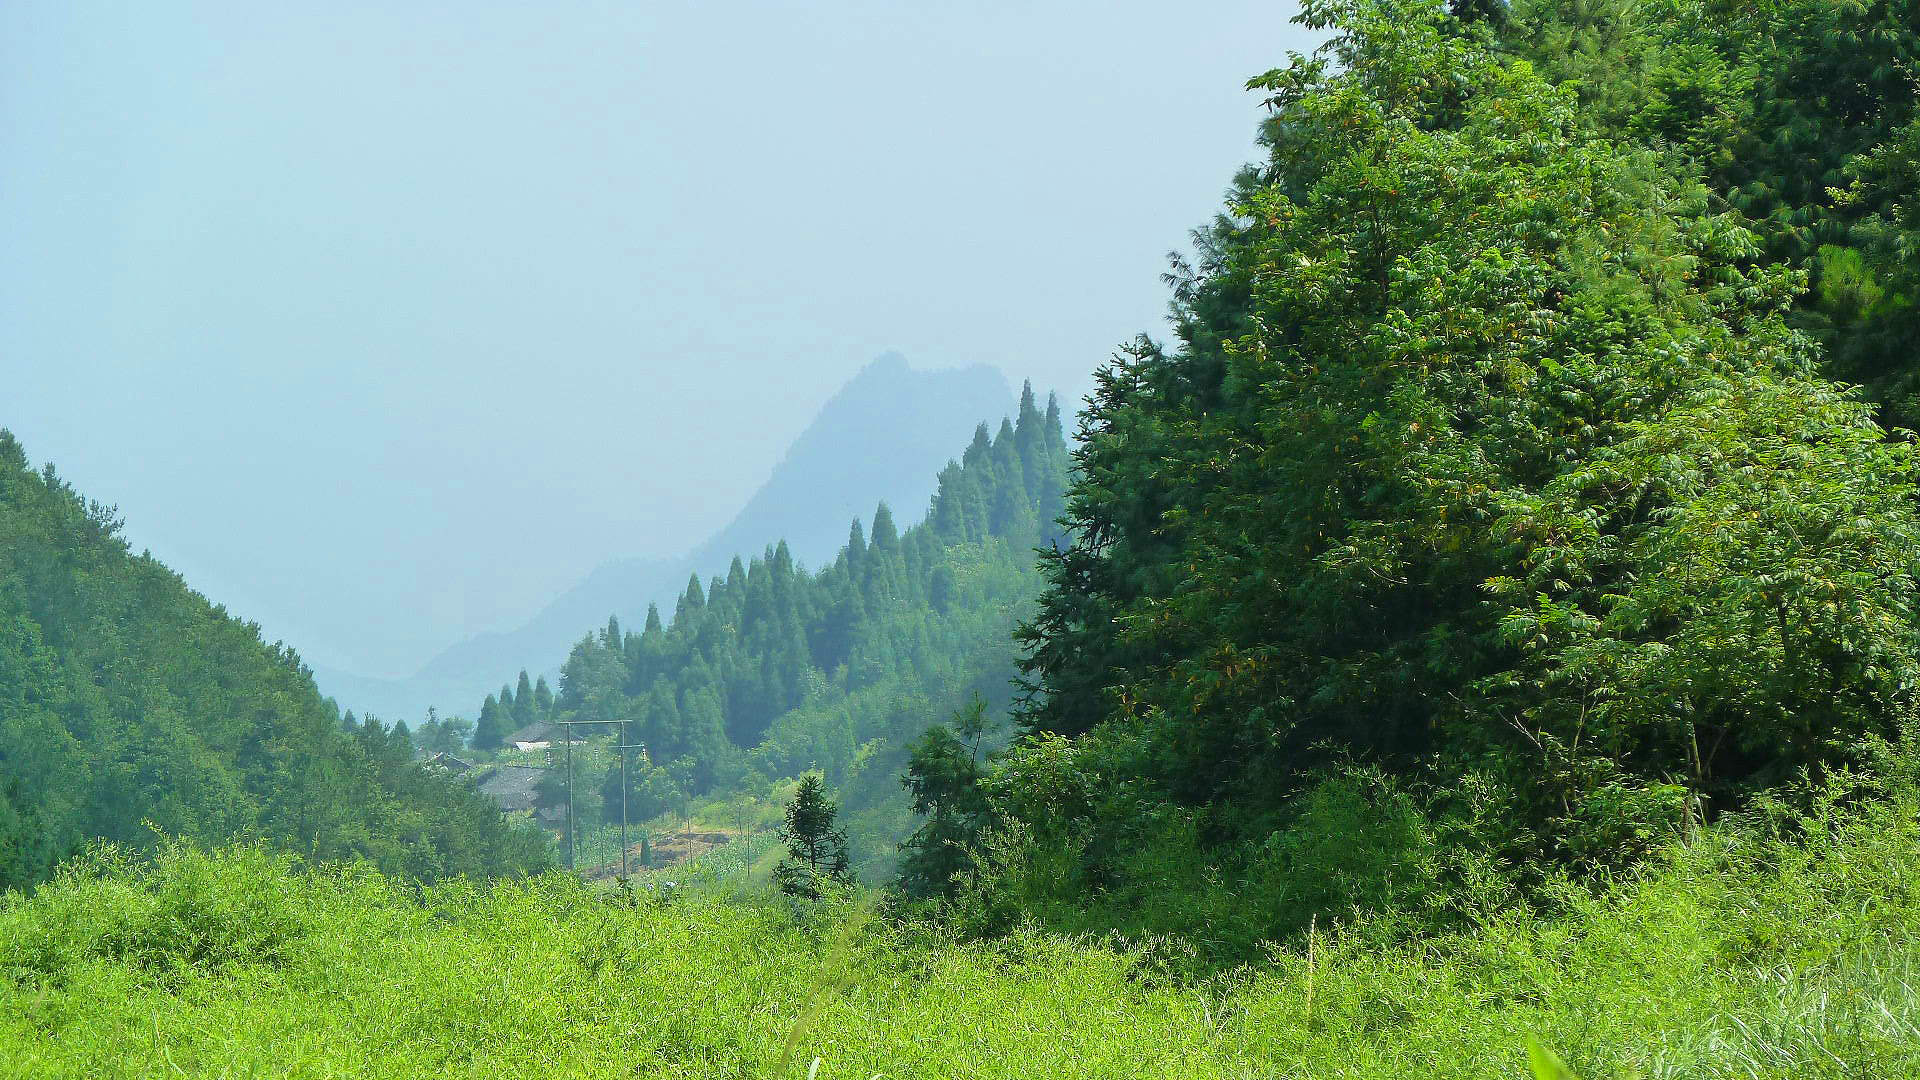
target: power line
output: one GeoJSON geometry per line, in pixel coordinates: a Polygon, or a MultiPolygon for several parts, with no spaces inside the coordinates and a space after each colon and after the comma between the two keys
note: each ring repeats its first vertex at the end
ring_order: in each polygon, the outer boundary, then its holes
{"type": "MultiPolygon", "coordinates": [[[[625,720],[558,720],[552,722],[565,728],[564,746],[566,803],[566,860],[569,871],[575,869],[575,819],[573,795],[573,775],[571,761],[572,735],[571,726],[581,724],[627,724],[625,720]]],[[[624,835],[624,815],[623,811],[623,839],[624,835]]]]}

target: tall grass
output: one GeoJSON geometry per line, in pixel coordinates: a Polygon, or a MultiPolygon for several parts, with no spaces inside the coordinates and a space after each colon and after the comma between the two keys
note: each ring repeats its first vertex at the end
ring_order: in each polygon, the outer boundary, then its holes
{"type": "Polygon", "coordinates": [[[585,1077],[958,1077],[1529,1077],[1551,1059],[1582,1079],[1920,1076],[1920,829],[1911,806],[1883,805],[1792,843],[1711,829],[1642,874],[1598,895],[1570,891],[1548,913],[1517,909],[1487,915],[1470,931],[1390,945],[1351,928],[1318,926],[1310,950],[1276,949],[1267,962],[1194,982],[1170,977],[1141,949],[1023,930],[991,943],[955,941],[936,928],[873,920],[858,901],[808,908],[694,892],[664,904],[555,875],[517,882],[420,887],[354,868],[308,867],[251,847],[208,853],[174,847],[145,862],[105,853],[73,866],[36,894],[0,899],[0,1076],[585,1077]]]}

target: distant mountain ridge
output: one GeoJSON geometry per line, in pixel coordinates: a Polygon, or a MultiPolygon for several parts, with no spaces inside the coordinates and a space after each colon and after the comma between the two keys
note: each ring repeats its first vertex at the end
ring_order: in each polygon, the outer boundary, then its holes
{"type": "Polygon", "coordinates": [[[938,371],[915,371],[901,354],[888,352],[868,364],[824,405],[758,490],[727,525],[688,554],[674,559],[623,559],[601,564],[517,630],[479,635],[451,646],[407,680],[374,679],[327,668],[314,669],[321,688],[343,706],[387,720],[417,722],[430,705],[447,714],[472,715],[481,699],[514,671],[556,672],[574,641],[613,615],[638,626],[650,602],[669,610],[693,572],[705,579],[724,572],[734,555],[748,556],[783,538],[797,561],[815,567],[831,560],[845,541],[850,520],[869,518],[877,501],[888,501],[904,526],[920,519],[934,491],[939,471],[980,422],[1010,413],[1016,399],[1002,372],[988,364],[938,371]]]}

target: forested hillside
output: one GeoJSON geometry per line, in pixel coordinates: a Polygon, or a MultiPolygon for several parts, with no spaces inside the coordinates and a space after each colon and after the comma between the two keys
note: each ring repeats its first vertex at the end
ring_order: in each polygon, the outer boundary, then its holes
{"type": "Polygon", "coordinates": [[[721,570],[735,553],[756,551],[772,538],[785,538],[797,559],[813,566],[830,560],[844,539],[847,520],[885,500],[898,507],[922,506],[932,491],[937,470],[981,418],[1007,414],[1016,400],[1001,371],[984,363],[950,370],[916,370],[898,353],[886,353],[870,362],[823,404],[758,489],[717,533],[669,557],[617,559],[600,565],[515,630],[477,635],[443,651],[407,680],[377,680],[324,670],[317,672],[323,692],[391,721],[402,718],[416,724],[431,705],[443,712],[465,709],[501,674],[528,663],[536,673],[561,663],[580,631],[613,613],[636,626],[650,602],[671,603],[691,572],[721,570]]]}
{"type": "MultiPolygon", "coordinates": [[[[898,777],[909,741],[976,695],[1000,708],[1008,703],[1016,653],[1011,633],[1039,586],[1033,551],[1054,541],[1068,462],[1057,401],[1041,410],[1028,386],[1016,414],[991,433],[984,423],[959,458],[941,472],[924,521],[902,531],[883,502],[868,527],[852,522],[846,543],[831,564],[814,572],[797,565],[784,541],[747,560],[735,557],[725,577],[689,581],[669,621],[652,609],[637,633],[614,621],[573,648],[551,710],[527,705],[528,688],[504,689],[482,705],[474,745],[492,750],[511,725],[536,717],[624,721],[624,738],[646,746],[646,761],[631,771],[630,813],[647,818],[690,796],[736,793],[765,797],[777,781],[817,769],[839,788],[855,815],[857,857],[869,867],[889,862],[909,817],[898,777]]],[[[619,802],[618,772],[611,754],[582,752],[575,804],[593,822],[619,802]]]]}
{"type": "Polygon", "coordinates": [[[81,498],[48,467],[35,472],[15,438],[0,430],[0,887],[37,882],[60,860],[96,838],[144,848],[164,834],[208,844],[253,835],[321,859],[365,859],[384,869],[430,879],[447,875],[528,872],[547,866],[548,841],[534,830],[510,827],[492,805],[464,785],[420,769],[406,740],[376,728],[350,737],[332,703],[321,698],[296,654],[281,644],[263,644],[257,628],[213,606],[152,557],[130,553],[111,508],[81,498]]]}

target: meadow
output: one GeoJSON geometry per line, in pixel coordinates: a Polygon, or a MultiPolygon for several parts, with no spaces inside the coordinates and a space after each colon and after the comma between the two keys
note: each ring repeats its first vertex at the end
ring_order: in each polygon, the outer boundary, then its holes
{"type": "Polygon", "coordinates": [[[1184,976],[1165,961],[1178,944],[1064,936],[1029,927],[990,942],[961,941],[927,923],[885,917],[866,893],[800,906],[764,894],[741,900],[723,872],[662,902],[656,889],[590,885],[556,872],[514,882],[414,884],[361,866],[310,866],[261,848],[172,846],[146,857],[99,849],[36,891],[0,899],[0,1076],[15,1077],[949,1077],[1743,1077],[1887,1077],[1920,1073],[1920,826],[1911,800],[1805,820],[1787,834],[1734,824],[1708,829],[1607,888],[1567,888],[1529,907],[1481,913],[1454,933],[1396,937],[1373,919],[1321,928],[1255,966],[1184,976]]]}

